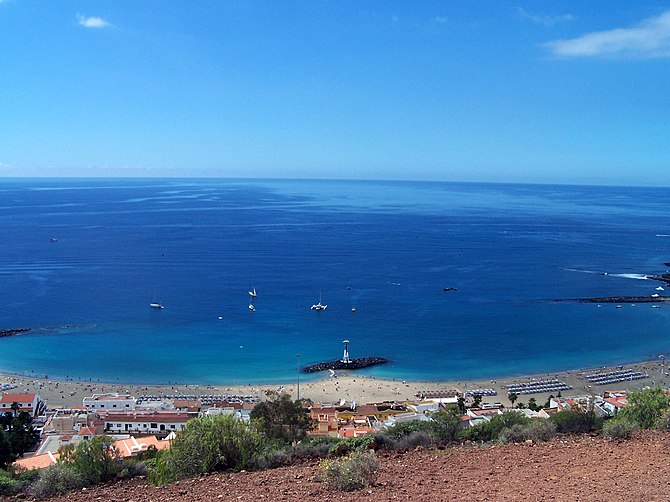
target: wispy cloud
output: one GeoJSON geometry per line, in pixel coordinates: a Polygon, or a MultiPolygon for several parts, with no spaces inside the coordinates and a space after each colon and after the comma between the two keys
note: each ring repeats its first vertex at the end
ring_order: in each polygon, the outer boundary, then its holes
{"type": "Polygon", "coordinates": [[[104,28],[110,26],[110,23],[99,17],[94,16],[88,17],[82,16],[81,14],[77,14],[77,18],[78,24],[84,27],[89,28],[104,28]]]}
{"type": "Polygon", "coordinates": [[[670,9],[660,15],[646,19],[631,28],[619,28],[606,31],[592,32],[577,38],[564,40],[556,40],[544,44],[554,55],[566,57],[596,57],[601,56],[639,58],[647,58],[670,57],[670,9]]]}
{"type": "Polygon", "coordinates": [[[440,24],[446,23],[448,19],[447,17],[443,16],[436,16],[435,21],[440,24]]]}
{"type": "Polygon", "coordinates": [[[544,25],[549,27],[554,25],[560,22],[564,22],[573,20],[574,16],[570,14],[556,15],[552,16],[546,15],[531,14],[522,8],[518,6],[517,12],[520,16],[533,22],[544,25]]]}
{"type": "MultiPolygon", "coordinates": [[[[7,171],[14,171],[17,169],[16,166],[2,162],[0,160],[0,172],[7,171]]],[[[3,0],[0,0],[0,2],[1,4],[3,0]]]]}

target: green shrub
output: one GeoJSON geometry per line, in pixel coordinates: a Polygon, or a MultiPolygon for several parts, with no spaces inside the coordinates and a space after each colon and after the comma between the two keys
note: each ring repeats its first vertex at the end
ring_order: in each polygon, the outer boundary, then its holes
{"type": "Polygon", "coordinates": [[[530,419],[520,412],[512,411],[508,411],[501,414],[493,416],[490,420],[462,430],[459,433],[459,438],[466,440],[488,442],[498,440],[500,433],[505,429],[511,428],[515,425],[526,425],[530,424],[530,419]]]}
{"type": "MultiPolygon", "coordinates": [[[[328,455],[331,445],[338,441],[302,441],[290,450],[292,460],[324,458],[328,455]]],[[[334,439],[333,437],[328,439],[334,439]]]]}
{"type": "Polygon", "coordinates": [[[617,418],[623,418],[636,423],[640,428],[649,429],[654,427],[659,419],[670,406],[670,397],[660,388],[646,389],[639,392],[632,392],[627,396],[628,405],[618,413],[617,418]]]}
{"type": "Polygon", "coordinates": [[[234,469],[243,469],[251,467],[253,461],[264,449],[261,435],[253,423],[248,424],[230,415],[215,415],[196,418],[188,422],[185,429],[177,433],[170,449],[161,451],[157,457],[155,470],[150,473],[150,479],[157,484],[163,484],[217,470],[234,469]]]}
{"type": "Polygon", "coordinates": [[[327,459],[321,462],[321,479],[330,489],[348,492],[358,490],[373,485],[377,478],[379,467],[379,462],[373,450],[365,450],[363,451],[355,451],[348,456],[342,459],[327,459]]]}
{"type": "Polygon", "coordinates": [[[73,469],[69,464],[60,463],[39,471],[39,477],[30,487],[28,491],[31,496],[38,499],[43,499],[64,494],[71,490],[83,487],[88,484],[83,478],[81,474],[73,469]]]}
{"type": "Polygon", "coordinates": [[[439,411],[430,415],[432,420],[430,423],[429,432],[436,442],[443,444],[453,441],[456,439],[461,426],[461,414],[456,406],[449,406],[446,411],[439,411]]]}
{"type": "Polygon", "coordinates": [[[261,469],[271,469],[291,464],[292,462],[292,457],[286,450],[282,449],[277,450],[275,449],[269,449],[258,454],[254,459],[254,467],[261,469]]]}
{"type": "Polygon", "coordinates": [[[0,496],[10,496],[14,495],[20,491],[22,484],[19,480],[15,479],[10,473],[4,470],[0,469],[0,496]]]}
{"type": "Polygon", "coordinates": [[[383,432],[373,434],[373,442],[371,446],[372,449],[377,450],[385,449],[386,450],[397,450],[397,440],[389,436],[383,432]]]}
{"type": "Polygon", "coordinates": [[[387,428],[384,432],[384,434],[396,440],[409,435],[415,432],[421,431],[424,432],[429,432],[432,426],[430,422],[425,420],[413,420],[399,423],[387,428]]]}
{"type": "Polygon", "coordinates": [[[630,437],[632,433],[640,428],[638,424],[626,418],[615,418],[617,419],[612,419],[606,422],[603,427],[603,436],[616,439],[625,439],[630,437]]]}
{"type": "Polygon", "coordinates": [[[156,458],[146,460],[142,461],[147,470],[147,475],[150,479],[153,471],[155,471],[157,462],[156,458]]]}
{"type": "Polygon", "coordinates": [[[73,470],[79,474],[86,484],[91,485],[107,481],[113,478],[120,472],[121,466],[121,456],[114,446],[113,441],[109,436],[99,436],[86,441],[83,441],[75,447],[71,446],[64,448],[61,452],[59,463],[68,464],[73,470]]]}
{"type": "Polygon", "coordinates": [[[420,446],[428,446],[433,445],[434,441],[432,436],[426,432],[421,431],[417,431],[403,437],[397,441],[395,449],[400,450],[410,450],[416,448],[420,446]]]}
{"type": "Polygon", "coordinates": [[[13,475],[13,477],[21,482],[25,487],[39,478],[40,471],[38,469],[34,469],[26,470],[28,469],[18,467],[12,464],[8,470],[8,472],[13,475]]]}
{"type": "Polygon", "coordinates": [[[314,424],[307,409],[311,402],[306,400],[293,401],[288,394],[271,391],[266,393],[267,399],[256,405],[250,415],[252,421],[256,422],[258,429],[270,440],[274,439],[284,443],[289,443],[303,439],[314,424]]]}
{"type": "Polygon", "coordinates": [[[491,422],[485,421],[469,427],[460,430],[458,434],[458,438],[465,441],[487,442],[491,440],[492,434],[490,423],[491,422]]]}
{"type": "Polygon", "coordinates": [[[670,431],[670,410],[666,410],[666,411],[662,413],[660,417],[656,420],[655,428],[665,431],[670,431]]]}
{"type": "Polygon", "coordinates": [[[374,438],[372,434],[366,434],[361,436],[344,439],[332,444],[329,449],[328,454],[332,455],[345,454],[349,452],[365,449],[369,448],[374,442],[374,438]]]}
{"type": "Polygon", "coordinates": [[[589,432],[602,429],[603,425],[603,419],[596,416],[594,412],[586,412],[576,409],[569,409],[558,412],[550,417],[551,422],[556,426],[556,430],[561,433],[589,432]]]}
{"type": "Polygon", "coordinates": [[[118,475],[121,478],[126,479],[130,479],[141,476],[145,476],[145,477],[149,475],[149,470],[145,462],[145,461],[130,460],[123,463],[123,467],[118,475]]]}
{"type": "Polygon", "coordinates": [[[547,441],[556,435],[556,426],[548,420],[542,419],[537,419],[528,424],[516,424],[511,427],[503,429],[498,436],[498,440],[503,443],[519,443],[528,440],[537,441],[547,441]]]}

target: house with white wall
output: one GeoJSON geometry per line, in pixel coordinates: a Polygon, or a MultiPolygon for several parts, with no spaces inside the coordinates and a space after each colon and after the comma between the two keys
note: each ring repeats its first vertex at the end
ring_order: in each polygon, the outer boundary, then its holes
{"type": "Polygon", "coordinates": [[[106,394],[94,394],[93,396],[83,398],[83,406],[89,410],[135,410],[137,399],[129,395],[120,395],[117,393],[108,393],[106,394]]]}
{"type": "Polygon", "coordinates": [[[39,396],[34,393],[3,393],[0,397],[0,413],[12,412],[12,406],[15,402],[18,406],[18,412],[28,412],[33,418],[43,411],[44,405],[39,396]]]}
{"type": "Polygon", "coordinates": [[[111,411],[106,413],[100,413],[100,417],[104,422],[104,431],[111,433],[128,433],[153,434],[162,435],[170,432],[183,430],[191,417],[186,413],[173,411],[161,411],[143,412],[139,411],[131,412],[121,412],[111,411]]]}

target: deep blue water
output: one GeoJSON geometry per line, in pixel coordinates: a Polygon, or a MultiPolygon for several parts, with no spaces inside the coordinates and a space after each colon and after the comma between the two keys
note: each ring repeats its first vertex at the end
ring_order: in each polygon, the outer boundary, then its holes
{"type": "Polygon", "coordinates": [[[408,379],[455,379],[533,373],[634,361],[668,352],[669,307],[597,305],[549,301],[555,298],[654,294],[659,283],[625,275],[663,273],[670,258],[670,189],[441,183],[256,180],[0,180],[0,328],[31,327],[31,334],[0,338],[0,368],[12,372],[107,381],[205,383],[289,382],[295,378],[298,352],[301,364],[340,357],[343,339],[349,339],[351,356],[375,355],[390,358],[392,364],[367,370],[367,374],[408,379]],[[248,288],[257,288],[256,313],[248,312],[248,288]],[[329,309],[320,313],[309,309],[321,294],[329,309]],[[159,312],[148,307],[155,293],[165,308],[159,312]]]}

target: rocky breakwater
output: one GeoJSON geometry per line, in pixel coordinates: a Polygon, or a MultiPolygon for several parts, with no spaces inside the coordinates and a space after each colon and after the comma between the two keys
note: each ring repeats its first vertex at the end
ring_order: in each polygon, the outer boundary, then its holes
{"type": "Polygon", "coordinates": [[[618,303],[616,304],[625,303],[665,303],[670,302],[670,296],[615,296],[611,297],[576,298],[568,299],[556,299],[553,301],[562,302],[569,301],[584,303],[618,303]]]}
{"type": "Polygon", "coordinates": [[[23,333],[30,331],[30,329],[28,328],[17,328],[13,329],[1,329],[0,332],[0,337],[4,337],[11,336],[23,333]]]}
{"type": "Polygon", "coordinates": [[[387,359],[380,357],[363,357],[361,358],[356,358],[346,361],[338,360],[307,365],[302,368],[302,373],[311,373],[330,370],[354,370],[389,363],[387,359]]]}

